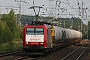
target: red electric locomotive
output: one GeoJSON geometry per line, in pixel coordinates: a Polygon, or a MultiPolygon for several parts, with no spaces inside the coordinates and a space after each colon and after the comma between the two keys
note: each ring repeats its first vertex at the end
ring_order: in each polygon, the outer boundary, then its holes
{"type": "Polygon", "coordinates": [[[33,25],[29,25],[27,23],[25,27],[24,25],[23,34],[23,51],[26,52],[32,52],[39,51],[37,52],[41,51],[40,52],[46,49],[51,47],[52,43],[51,45],[51,36],[52,38],[51,29],[51,25],[41,24],[43,25],[35,25],[37,24],[33,25]]]}

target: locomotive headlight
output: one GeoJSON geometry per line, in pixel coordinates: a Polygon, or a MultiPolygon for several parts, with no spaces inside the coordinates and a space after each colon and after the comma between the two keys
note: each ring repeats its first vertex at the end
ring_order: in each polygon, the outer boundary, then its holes
{"type": "Polygon", "coordinates": [[[27,42],[26,42],[27,44],[29,43],[27,42]]]}
{"type": "Polygon", "coordinates": [[[40,44],[44,44],[42,43],[44,42],[40,43],[40,44]]]}
{"type": "Polygon", "coordinates": [[[26,42],[27,44],[29,43],[27,42],[26,42]]]}
{"type": "Polygon", "coordinates": [[[27,42],[28,45],[30,42],[27,42]]]}

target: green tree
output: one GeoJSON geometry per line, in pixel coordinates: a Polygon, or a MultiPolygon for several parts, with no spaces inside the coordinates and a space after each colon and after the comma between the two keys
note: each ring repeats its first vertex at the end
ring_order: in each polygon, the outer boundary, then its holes
{"type": "Polygon", "coordinates": [[[88,37],[90,40],[90,22],[89,20],[88,26],[89,30],[88,28],[88,37]]]}
{"type": "Polygon", "coordinates": [[[21,27],[16,26],[16,20],[13,10],[12,10],[8,13],[10,14],[3,14],[0,22],[0,39],[1,41],[0,42],[6,42],[11,41],[17,39],[21,39],[22,34],[21,36],[22,32],[21,27]]]}
{"type": "Polygon", "coordinates": [[[9,23],[8,21],[7,24],[11,31],[13,35],[12,37],[15,38],[16,25],[16,21],[15,16],[13,11],[12,9],[8,15],[8,19],[9,23]]]}
{"type": "Polygon", "coordinates": [[[0,43],[4,42],[3,38],[4,38],[3,34],[6,27],[6,23],[7,22],[3,21],[4,22],[0,21],[0,43]]]}
{"type": "Polygon", "coordinates": [[[1,20],[1,21],[5,21],[8,22],[8,15],[7,14],[3,14],[1,20]]]}

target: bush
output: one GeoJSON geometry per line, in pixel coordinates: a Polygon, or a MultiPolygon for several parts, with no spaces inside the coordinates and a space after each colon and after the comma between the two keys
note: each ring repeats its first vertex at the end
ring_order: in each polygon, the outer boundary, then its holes
{"type": "Polygon", "coordinates": [[[20,42],[16,43],[11,41],[12,42],[4,43],[0,44],[0,52],[2,52],[14,50],[21,49],[22,47],[22,43],[20,42]]]}

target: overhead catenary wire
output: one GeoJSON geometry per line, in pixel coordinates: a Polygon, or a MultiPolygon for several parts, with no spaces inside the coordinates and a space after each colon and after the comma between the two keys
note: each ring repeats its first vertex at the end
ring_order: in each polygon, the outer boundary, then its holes
{"type": "Polygon", "coordinates": [[[67,4],[73,9],[77,12],[79,12],[69,4],[68,0],[67,0],[67,4]]]}

